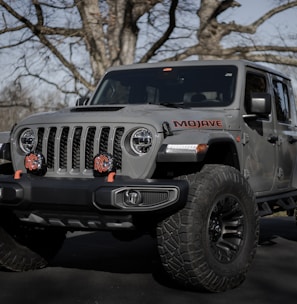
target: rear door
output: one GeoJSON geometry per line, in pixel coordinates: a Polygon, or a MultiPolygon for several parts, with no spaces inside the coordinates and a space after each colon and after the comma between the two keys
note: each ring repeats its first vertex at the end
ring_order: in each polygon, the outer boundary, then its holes
{"type": "Polygon", "coordinates": [[[285,189],[290,187],[294,168],[295,166],[297,152],[296,131],[296,119],[293,111],[295,110],[294,100],[289,81],[278,76],[273,76],[272,80],[273,94],[273,99],[275,110],[275,116],[277,135],[278,139],[277,144],[277,151],[278,163],[276,175],[276,186],[280,189],[285,189]]]}

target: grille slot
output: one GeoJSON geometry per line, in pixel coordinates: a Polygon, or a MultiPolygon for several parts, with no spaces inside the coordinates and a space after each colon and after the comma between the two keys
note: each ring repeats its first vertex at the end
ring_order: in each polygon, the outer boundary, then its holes
{"type": "Polygon", "coordinates": [[[88,169],[93,169],[93,165],[94,149],[94,145],[96,129],[95,127],[90,127],[87,132],[86,140],[85,153],[85,168],[88,169]]]}
{"type": "Polygon", "coordinates": [[[80,167],[80,149],[81,143],[82,127],[79,127],[75,128],[73,140],[72,151],[72,169],[79,169],[80,167]]]}
{"type": "Polygon", "coordinates": [[[109,127],[103,127],[101,131],[100,141],[99,148],[99,153],[109,152],[108,151],[108,141],[110,129],[109,127]]]}
{"type": "Polygon", "coordinates": [[[80,170],[82,174],[86,170],[93,170],[93,159],[96,154],[105,152],[113,154],[118,169],[122,169],[122,151],[121,144],[125,129],[124,127],[118,127],[112,128],[108,126],[78,126],[74,127],[64,126],[58,127],[40,128],[37,130],[38,138],[36,150],[41,152],[46,156],[47,166],[50,172],[54,172],[56,169],[59,174],[71,173],[73,171],[77,174],[80,170]]]}
{"type": "Polygon", "coordinates": [[[54,168],[54,164],[55,148],[55,139],[57,128],[55,127],[51,128],[50,128],[48,140],[47,149],[47,165],[49,169],[53,169],[54,168]]]}
{"type": "Polygon", "coordinates": [[[36,149],[37,152],[42,152],[42,146],[44,134],[44,128],[39,128],[38,131],[38,137],[36,149]]]}
{"type": "Polygon", "coordinates": [[[117,128],[115,133],[114,140],[113,155],[116,161],[117,168],[120,169],[122,168],[122,157],[121,140],[124,133],[124,128],[122,127],[119,128],[117,128]]]}
{"type": "Polygon", "coordinates": [[[61,169],[67,169],[67,151],[68,143],[69,127],[64,127],[62,130],[60,142],[60,150],[59,167],[61,169]]]}

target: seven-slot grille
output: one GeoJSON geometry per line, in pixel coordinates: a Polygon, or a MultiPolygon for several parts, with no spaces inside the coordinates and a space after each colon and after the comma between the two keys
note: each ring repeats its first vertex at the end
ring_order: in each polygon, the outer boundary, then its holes
{"type": "Polygon", "coordinates": [[[81,126],[72,127],[66,126],[61,127],[39,128],[37,132],[38,136],[36,151],[41,151],[46,158],[48,170],[55,171],[53,170],[66,171],[68,172],[73,171],[77,172],[85,170],[93,170],[93,159],[96,154],[106,152],[111,153],[114,157],[118,169],[121,169],[122,163],[122,155],[121,142],[124,132],[124,127],[94,126],[83,127],[81,126]]]}

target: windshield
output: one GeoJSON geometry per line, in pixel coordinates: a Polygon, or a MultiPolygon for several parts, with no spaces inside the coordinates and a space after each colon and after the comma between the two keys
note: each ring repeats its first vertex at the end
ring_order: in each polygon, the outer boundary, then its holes
{"type": "Polygon", "coordinates": [[[182,105],[192,107],[219,107],[228,105],[232,103],[234,97],[237,69],[235,66],[196,66],[190,67],[185,67],[152,68],[115,71],[107,73],[100,85],[91,102],[92,105],[127,104],[158,104],[167,106],[182,105]]]}

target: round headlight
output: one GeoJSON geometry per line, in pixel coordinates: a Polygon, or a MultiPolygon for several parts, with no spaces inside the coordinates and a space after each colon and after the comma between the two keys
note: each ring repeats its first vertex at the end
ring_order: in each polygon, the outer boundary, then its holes
{"type": "Polygon", "coordinates": [[[36,140],[34,132],[32,129],[25,129],[21,134],[19,140],[19,145],[22,151],[26,153],[27,154],[34,150],[36,140]]]}
{"type": "Polygon", "coordinates": [[[132,133],[130,140],[130,144],[132,151],[136,153],[138,155],[142,155],[149,152],[150,148],[151,148],[152,144],[153,137],[151,132],[148,129],[144,128],[139,128],[132,133]]]}

